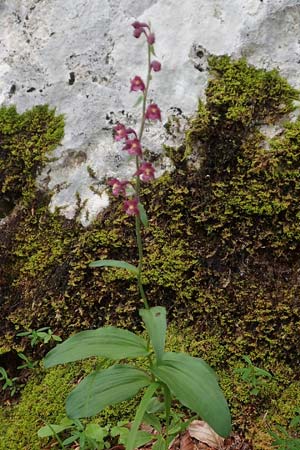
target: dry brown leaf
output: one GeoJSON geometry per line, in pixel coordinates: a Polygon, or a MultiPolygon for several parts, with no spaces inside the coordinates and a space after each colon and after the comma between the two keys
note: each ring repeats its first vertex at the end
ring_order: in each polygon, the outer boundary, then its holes
{"type": "Polygon", "coordinates": [[[195,450],[195,446],[191,437],[189,433],[187,432],[183,435],[181,436],[180,443],[180,450],[195,450]]]}
{"type": "Polygon", "coordinates": [[[196,439],[201,442],[206,444],[210,447],[217,449],[222,449],[224,441],[224,439],[215,432],[207,423],[203,421],[196,420],[192,422],[188,428],[188,431],[191,437],[196,439]]]}

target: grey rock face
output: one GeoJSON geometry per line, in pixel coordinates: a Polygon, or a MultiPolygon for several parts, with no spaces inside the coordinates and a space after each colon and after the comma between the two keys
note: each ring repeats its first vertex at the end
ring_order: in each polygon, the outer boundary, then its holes
{"type": "MultiPolygon", "coordinates": [[[[85,203],[81,222],[86,225],[109,202],[105,192],[100,196],[89,188],[93,181],[90,168],[100,181],[95,187],[103,191],[104,179],[111,176],[125,177],[133,173],[125,155],[112,140],[111,133],[112,126],[119,121],[134,127],[138,118],[138,110],[133,108],[136,98],[136,93],[129,93],[129,80],[135,75],[144,75],[146,70],[146,49],[141,40],[134,39],[130,25],[134,20],[151,21],[157,40],[156,47],[157,58],[162,62],[163,70],[154,77],[149,96],[162,108],[164,122],[172,114],[190,115],[196,110],[198,97],[203,97],[207,79],[207,54],[228,54],[234,57],[246,56],[251,63],[264,68],[277,68],[296,87],[300,87],[300,0],[172,0],[0,0],[0,103],[15,104],[20,112],[30,108],[34,105],[47,103],[65,115],[66,125],[64,141],[54,154],[60,159],[49,164],[37,181],[45,187],[54,190],[51,207],[63,206],[66,217],[73,217],[76,205],[76,192],[85,203]]],[[[144,145],[157,153],[165,139],[163,126],[147,124],[144,145]]]]}

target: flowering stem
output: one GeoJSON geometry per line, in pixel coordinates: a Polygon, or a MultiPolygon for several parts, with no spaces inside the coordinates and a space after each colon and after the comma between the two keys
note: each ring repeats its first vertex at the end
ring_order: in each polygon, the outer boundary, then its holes
{"type": "Polygon", "coordinates": [[[149,309],[149,305],[145,294],[141,278],[142,274],[142,269],[143,251],[141,233],[141,221],[139,217],[140,216],[136,216],[136,237],[139,255],[138,274],[137,280],[138,284],[139,291],[143,301],[146,309],[149,309]]]}
{"type": "MultiPolygon", "coordinates": [[[[145,294],[141,278],[142,276],[143,253],[143,249],[141,233],[141,221],[140,216],[136,216],[136,238],[138,249],[139,256],[138,273],[137,281],[140,294],[146,309],[149,309],[149,305],[145,294]]],[[[142,111],[142,116],[140,128],[138,136],[139,141],[141,142],[144,130],[145,122],[145,117],[147,96],[150,82],[151,78],[151,53],[150,46],[148,43],[148,67],[146,84],[143,96],[142,111]]],[[[136,194],[139,201],[140,199],[140,179],[139,175],[136,175],[136,194]]],[[[136,159],[136,169],[138,173],[139,167],[139,157],[137,154],[136,159]]]]}
{"type": "Polygon", "coordinates": [[[145,122],[146,103],[148,91],[151,78],[151,48],[150,44],[147,45],[148,49],[148,67],[146,84],[143,97],[142,110],[142,119],[140,128],[138,136],[138,139],[141,141],[144,129],[145,123],[145,122]]]}

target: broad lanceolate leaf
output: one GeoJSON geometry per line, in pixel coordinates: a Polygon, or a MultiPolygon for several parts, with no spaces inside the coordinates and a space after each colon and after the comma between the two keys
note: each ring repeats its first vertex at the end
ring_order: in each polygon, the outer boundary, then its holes
{"type": "Polygon", "coordinates": [[[138,275],[138,268],[135,266],[131,264],[124,261],[112,260],[98,260],[89,264],[89,267],[112,267],[125,269],[135,274],[136,275],[138,275]]]}
{"type": "Polygon", "coordinates": [[[155,376],[167,385],[174,396],[184,405],[197,413],[221,436],[225,437],[229,435],[231,430],[231,419],[229,409],[227,403],[219,386],[215,375],[213,371],[202,359],[192,357],[182,353],[165,353],[162,360],[152,370],[155,376]]]}
{"type": "Polygon", "coordinates": [[[138,312],[142,318],[143,322],[144,322],[154,348],[157,359],[161,359],[164,353],[165,342],[167,325],[166,320],[166,308],[158,306],[147,309],[142,309],[138,312]]]}
{"type": "Polygon", "coordinates": [[[106,370],[96,371],[86,377],[69,395],[66,402],[66,409],[68,417],[73,418],[77,418],[94,416],[106,407],[132,398],[140,389],[150,384],[151,380],[146,373],[138,369],[124,365],[115,365],[106,370]]]}
{"type": "Polygon", "coordinates": [[[105,327],[94,330],[89,330],[80,332],[72,336],[62,343],[58,345],[48,353],[44,359],[44,366],[48,368],[53,366],[83,359],[90,357],[97,356],[117,360],[125,358],[133,358],[141,356],[146,356],[148,353],[146,341],[130,331],[114,327],[105,327]]]}

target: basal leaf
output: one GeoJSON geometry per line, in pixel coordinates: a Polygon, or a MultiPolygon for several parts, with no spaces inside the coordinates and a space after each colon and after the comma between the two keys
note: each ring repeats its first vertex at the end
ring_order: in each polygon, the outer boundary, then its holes
{"type": "Polygon", "coordinates": [[[97,356],[117,360],[125,358],[133,358],[141,356],[146,356],[148,353],[146,341],[130,331],[114,327],[105,327],[94,330],[89,330],[80,332],[72,336],[62,343],[58,345],[48,353],[44,359],[44,366],[48,368],[53,366],[83,359],[90,357],[97,356]]]}
{"type": "Polygon", "coordinates": [[[198,414],[221,436],[225,437],[229,435],[231,430],[231,419],[229,409],[227,403],[219,386],[215,375],[213,371],[202,359],[192,357],[182,353],[165,353],[162,360],[152,370],[155,376],[169,387],[171,392],[182,404],[198,414]]]}
{"type": "Polygon", "coordinates": [[[145,325],[151,340],[157,359],[161,359],[164,353],[165,342],[167,325],[166,320],[166,308],[158,306],[147,309],[140,309],[139,313],[145,325]]]}
{"type": "Polygon", "coordinates": [[[125,269],[135,274],[136,275],[138,275],[138,268],[135,266],[131,264],[124,261],[112,260],[98,260],[89,264],[89,267],[95,268],[96,267],[112,267],[125,269]]]}
{"type": "Polygon", "coordinates": [[[150,384],[151,380],[146,373],[138,369],[124,365],[115,365],[106,370],[96,371],[86,377],[69,395],[66,402],[66,409],[68,417],[73,418],[89,417],[97,414],[106,407],[130,399],[142,388],[150,384]]]}

